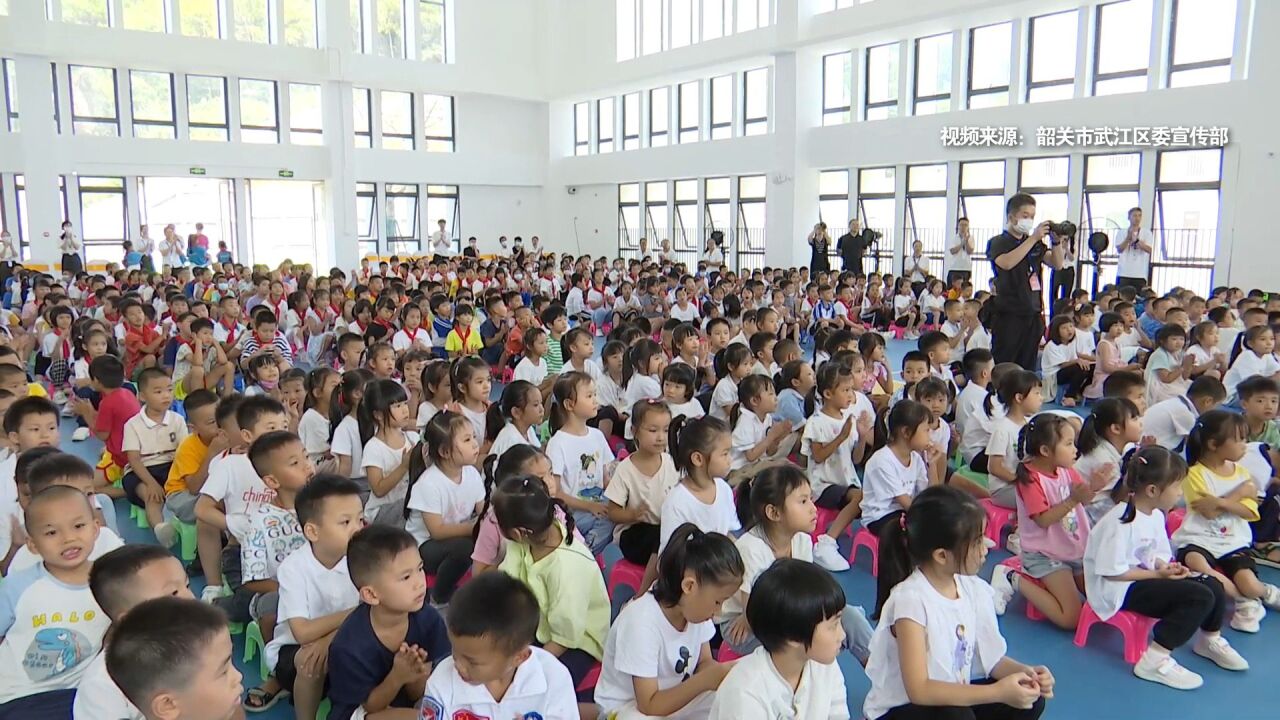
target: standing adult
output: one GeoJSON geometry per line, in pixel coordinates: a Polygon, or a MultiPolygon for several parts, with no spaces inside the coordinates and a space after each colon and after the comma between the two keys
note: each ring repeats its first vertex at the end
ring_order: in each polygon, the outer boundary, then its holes
{"type": "Polygon", "coordinates": [[[1149,230],[1142,227],[1143,212],[1141,208],[1135,207],[1128,211],[1129,225],[1122,240],[1117,247],[1118,254],[1117,285],[1121,287],[1130,286],[1140,290],[1147,286],[1150,280],[1150,266],[1152,251],[1152,236],[1149,230]]]}
{"type": "Polygon", "coordinates": [[[169,224],[164,227],[164,237],[160,245],[160,249],[164,264],[172,269],[180,267],[185,264],[185,250],[182,239],[176,232],[175,225],[169,224]]]}
{"type": "Polygon", "coordinates": [[[992,351],[996,362],[1013,362],[1029,370],[1035,369],[1039,341],[1044,334],[1043,303],[1041,264],[1047,264],[1054,268],[1062,267],[1063,246],[1047,247],[1043,241],[1048,231],[1049,222],[1035,223],[1036,202],[1030,194],[1017,193],[1006,202],[1007,225],[1003,233],[988,240],[987,253],[992,265],[994,295],[989,302],[989,323],[992,339],[992,351]]]}
{"type": "Polygon", "coordinates": [[[657,262],[660,264],[674,259],[672,252],[671,242],[669,238],[664,238],[661,242],[660,250],[656,258],[657,262]]]}
{"type": "Polygon", "coordinates": [[[830,264],[828,254],[828,249],[830,245],[830,237],[828,233],[827,226],[824,222],[817,222],[808,236],[807,241],[811,248],[810,270],[811,276],[815,276],[820,272],[826,273],[830,271],[830,264]]]}
{"type": "Polygon", "coordinates": [[[875,235],[870,229],[863,229],[859,218],[854,218],[849,221],[848,231],[837,240],[837,249],[841,257],[843,271],[852,272],[857,276],[864,275],[863,259],[866,252],[875,240],[875,235]]]}
{"type": "Polygon", "coordinates": [[[64,274],[74,275],[82,271],[84,267],[83,259],[81,255],[82,247],[81,241],[73,230],[71,221],[64,221],[61,226],[62,231],[59,238],[59,246],[62,254],[61,263],[61,268],[64,274]]]}
{"type": "Polygon", "coordinates": [[[1057,239],[1063,248],[1063,257],[1062,268],[1051,271],[1050,280],[1050,297],[1051,307],[1060,300],[1069,299],[1075,287],[1077,256],[1076,239],[1074,235],[1069,237],[1057,239]]]}
{"type": "Polygon", "coordinates": [[[195,225],[195,232],[189,236],[188,249],[188,258],[193,266],[204,266],[208,264],[209,260],[209,240],[203,231],[204,227],[202,223],[197,222],[195,225]]]}
{"type": "Polygon", "coordinates": [[[11,275],[12,275],[14,264],[20,260],[19,255],[13,244],[10,232],[6,229],[0,229],[0,286],[1,288],[11,275]]]}
{"type": "Polygon", "coordinates": [[[970,231],[970,224],[967,217],[960,217],[957,221],[955,233],[944,257],[944,262],[947,286],[951,287],[954,278],[959,277],[966,281],[970,280],[972,268],[972,256],[975,251],[974,243],[970,231]]]}
{"type": "Polygon", "coordinates": [[[701,260],[706,263],[708,272],[717,271],[724,263],[724,256],[719,244],[719,238],[723,238],[719,231],[714,231],[707,236],[701,260]]]}
{"type": "Polygon", "coordinates": [[[438,229],[430,235],[430,243],[434,257],[434,261],[438,263],[448,259],[451,249],[451,241],[446,231],[446,222],[443,218],[437,221],[438,229]]]}
{"type": "Polygon", "coordinates": [[[527,256],[536,263],[540,264],[544,253],[544,250],[541,244],[539,236],[531,236],[531,245],[527,256]]]}
{"type": "Polygon", "coordinates": [[[134,250],[141,254],[141,261],[140,266],[143,271],[149,273],[154,272],[154,259],[155,243],[149,234],[149,226],[144,224],[139,227],[139,238],[134,242],[134,250]]]}

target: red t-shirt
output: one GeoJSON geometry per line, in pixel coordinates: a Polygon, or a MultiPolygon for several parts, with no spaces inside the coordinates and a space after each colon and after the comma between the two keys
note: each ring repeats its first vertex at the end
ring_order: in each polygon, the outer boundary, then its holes
{"type": "Polygon", "coordinates": [[[122,443],[125,424],[142,409],[136,396],[127,389],[119,388],[103,394],[99,405],[97,419],[94,429],[96,433],[108,432],[108,436],[105,442],[106,449],[110,454],[114,463],[123,469],[128,469],[128,461],[122,449],[122,443]]]}
{"type": "Polygon", "coordinates": [[[147,353],[142,348],[156,340],[159,336],[158,331],[149,324],[145,324],[140,328],[136,329],[131,327],[127,328],[124,340],[126,351],[125,372],[126,378],[131,378],[138,364],[147,353]]]}

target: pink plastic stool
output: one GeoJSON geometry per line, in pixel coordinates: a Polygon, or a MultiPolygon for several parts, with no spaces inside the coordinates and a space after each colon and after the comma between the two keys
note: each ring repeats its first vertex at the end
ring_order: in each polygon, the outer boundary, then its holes
{"type": "Polygon", "coordinates": [[[826,508],[817,507],[817,518],[814,532],[812,534],[815,541],[819,535],[824,534],[831,524],[839,514],[837,511],[826,508]]]}
{"type": "Polygon", "coordinates": [[[990,499],[983,499],[979,501],[987,516],[986,536],[999,547],[1003,547],[1002,535],[1004,527],[1012,525],[1017,511],[996,506],[990,499]]]}
{"type": "Polygon", "coordinates": [[[895,340],[901,340],[905,338],[906,328],[894,325],[892,325],[890,329],[893,335],[895,340]]]}
{"type": "Polygon", "coordinates": [[[1120,611],[1104,622],[1095,612],[1087,601],[1083,607],[1073,643],[1078,647],[1085,647],[1090,629],[1097,623],[1103,623],[1116,628],[1121,632],[1124,640],[1124,659],[1131,664],[1137,664],[1148,646],[1148,639],[1155,624],[1155,619],[1127,611],[1120,611]]]}
{"type": "Polygon", "coordinates": [[[1172,509],[1168,514],[1166,514],[1165,526],[1167,534],[1171,537],[1180,527],[1183,523],[1187,512],[1185,508],[1172,509]]]}
{"type": "Polygon", "coordinates": [[[615,596],[615,590],[620,585],[630,587],[634,593],[638,592],[643,579],[645,567],[620,558],[613,566],[610,572],[607,583],[608,593],[612,600],[615,596]]]}
{"type": "Polygon", "coordinates": [[[715,658],[717,662],[726,663],[743,657],[733,650],[727,641],[724,641],[720,647],[715,658]]]}
{"type": "MultiPolygon", "coordinates": [[[[1011,568],[1017,572],[1024,582],[1030,582],[1040,587],[1044,587],[1043,583],[1036,579],[1026,574],[1022,570],[1022,564],[1019,557],[1013,556],[1000,562],[999,565],[1011,568]]],[[[1026,616],[1029,620],[1036,621],[1042,621],[1048,618],[1032,603],[1026,599],[1026,616]]]]}
{"type": "Polygon", "coordinates": [[[858,530],[853,539],[853,543],[849,560],[851,565],[855,562],[859,548],[864,546],[868,548],[872,555],[872,576],[878,576],[878,551],[879,543],[878,538],[864,527],[858,530]]]}
{"type": "Polygon", "coordinates": [[[501,378],[501,384],[508,385],[514,381],[514,369],[510,367],[506,367],[502,369],[501,378]]]}
{"type": "Polygon", "coordinates": [[[588,672],[584,677],[580,684],[574,689],[578,692],[583,692],[594,689],[598,683],[601,672],[601,666],[598,662],[588,672]]]}

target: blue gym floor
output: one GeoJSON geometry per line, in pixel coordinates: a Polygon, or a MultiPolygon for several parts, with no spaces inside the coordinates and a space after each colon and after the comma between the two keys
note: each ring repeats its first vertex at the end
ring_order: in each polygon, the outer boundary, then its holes
{"type": "MultiPolygon", "coordinates": [[[[1026,618],[1022,598],[1014,599],[1000,623],[1012,657],[1028,663],[1048,665],[1057,678],[1056,696],[1048,705],[1045,717],[1075,720],[1091,717],[1100,720],[1124,717],[1147,718],[1207,718],[1227,713],[1237,718],[1276,718],[1278,713],[1265,694],[1266,683],[1260,682],[1269,670],[1280,667],[1280,643],[1275,643],[1275,619],[1264,620],[1262,633],[1250,635],[1223,628],[1228,639],[1251,664],[1251,670],[1241,673],[1226,672],[1185,648],[1174,653],[1180,663],[1205,677],[1205,685],[1197,691],[1181,692],[1135,678],[1123,658],[1120,634],[1108,627],[1095,627],[1086,648],[1075,648],[1072,633],[1056,629],[1046,622],[1032,622],[1026,618]]],[[[875,582],[870,573],[870,556],[864,551],[851,571],[836,574],[851,603],[864,605],[869,613],[874,606],[875,582]]],[[[839,660],[848,686],[851,717],[861,717],[862,703],[870,686],[864,672],[847,653],[839,660]]],[[[102,452],[98,440],[71,443],[74,422],[63,421],[63,447],[93,464],[102,452]]],[[[126,500],[115,501],[122,535],[127,542],[155,542],[154,535],[131,524],[126,500]]],[[[235,636],[234,655],[247,689],[260,683],[257,661],[242,663],[243,636],[235,636]]],[[[275,720],[293,719],[292,706],[284,701],[267,712],[249,716],[275,720]]],[[[890,340],[888,344],[891,368],[898,369],[902,356],[914,343],[890,340]]],[[[989,577],[993,566],[1010,554],[996,549],[989,556],[982,577],[989,577]]],[[[1280,584],[1280,571],[1261,567],[1263,580],[1280,584]]],[[[204,585],[203,577],[192,578],[192,589],[197,598],[204,585]]],[[[620,555],[612,546],[606,553],[607,562],[613,563],[620,555]]],[[[845,535],[840,544],[847,552],[851,538],[845,535]]],[[[501,389],[495,385],[494,399],[501,389]]]]}

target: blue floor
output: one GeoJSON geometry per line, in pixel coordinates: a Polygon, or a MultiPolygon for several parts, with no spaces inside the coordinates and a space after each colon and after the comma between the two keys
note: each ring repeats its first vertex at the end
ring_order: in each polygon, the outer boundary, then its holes
{"type": "MultiPolygon", "coordinates": [[[[1183,648],[1175,653],[1179,662],[1205,677],[1205,686],[1197,691],[1181,692],[1136,679],[1123,658],[1120,634],[1108,627],[1096,627],[1086,648],[1075,648],[1072,633],[1057,630],[1046,622],[1033,622],[1025,618],[1023,599],[1014,599],[1000,624],[1012,657],[1028,663],[1048,665],[1057,678],[1057,691],[1046,712],[1046,718],[1106,720],[1112,718],[1207,718],[1227,712],[1238,718],[1277,718],[1274,698],[1268,701],[1263,680],[1267,671],[1280,668],[1280,643],[1276,643],[1276,618],[1263,620],[1263,631],[1253,636],[1226,629],[1223,633],[1253,667],[1245,673],[1229,673],[1183,648]]],[[[836,575],[852,604],[861,604],[870,612],[874,604],[875,582],[870,573],[870,558],[864,550],[852,570],[836,575]]],[[[849,692],[849,706],[852,717],[858,718],[870,683],[861,669],[846,653],[840,660],[849,692]]],[[[64,420],[62,447],[93,463],[101,453],[101,444],[95,440],[72,444],[70,436],[75,425],[64,420]]],[[[127,501],[115,502],[123,538],[129,542],[155,542],[150,530],[140,530],[129,521],[127,501]]],[[[257,661],[242,663],[243,636],[234,637],[234,657],[247,689],[260,683],[257,661]]],[[[915,344],[903,341],[889,341],[890,366],[897,371],[903,354],[915,344]]],[[[282,702],[271,710],[251,717],[280,720],[293,717],[292,706],[282,702]]],[[[990,577],[991,568],[1009,554],[997,549],[990,554],[982,577],[990,577]]],[[[1280,584],[1280,570],[1260,569],[1264,581],[1280,584]]],[[[192,590],[198,598],[203,585],[203,577],[192,578],[192,590]]],[[[609,564],[620,557],[614,547],[605,552],[609,564]]],[[[847,552],[851,540],[847,535],[840,543],[847,552]]]]}

